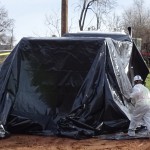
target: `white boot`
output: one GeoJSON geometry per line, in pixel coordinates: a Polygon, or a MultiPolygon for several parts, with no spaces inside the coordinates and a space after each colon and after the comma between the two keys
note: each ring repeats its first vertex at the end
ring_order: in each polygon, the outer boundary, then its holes
{"type": "Polygon", "coordinates": [[[130,136],[135,136],[135,130],[129,129],[127,134],[130,136]]]}

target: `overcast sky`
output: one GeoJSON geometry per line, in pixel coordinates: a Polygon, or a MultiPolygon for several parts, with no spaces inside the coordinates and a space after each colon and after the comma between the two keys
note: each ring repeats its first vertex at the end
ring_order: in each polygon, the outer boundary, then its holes
{"type": "MultiPolygon", "coordinates": [[[[45,16],[50,14],[53,12],[58,12],[59,15],[60,11],[61,5],[61,0],[0,0],[1,4],[2,7],[3,5],[8,12],[9,18],[11,18],[15,20],[14,35],[16,39],[16,43],[18,43],[22,37],[36,37],[38,36],[43,37],[47,35],[48,28],[47,27],[45,24],[45,16]]],[[[120,11],[128,7],[132,4],[132,0],[128,1],[129,0],[123,1],[125,0],[117,0],[117,3],[118,5],[116,9],[119,13],[120,11]]],[[[78,0],[68,0],[69,4],[69,11],[68,9],[69,14],[69,18],[75,18],[74,8],[78,0]]],[[[145,0],[145,1],[147,4],[148,7],[150,3],[150,1],[149,0],[145,0]]]]}

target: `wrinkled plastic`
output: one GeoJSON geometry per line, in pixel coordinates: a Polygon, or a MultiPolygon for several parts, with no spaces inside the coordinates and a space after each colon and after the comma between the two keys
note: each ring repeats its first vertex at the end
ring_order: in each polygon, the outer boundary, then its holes
{"type": "Polygon", "coordinates": [[[23,38],[13,50],[12,52],[3,64],[0,74],[0,121],[7,131],[11,133],[23,133],[45,135],[52,135],[65,136],[79,139],[92,137],[93,136],[107,133],[127,130],[130,118],[130,109],[132,109],[132,105],[126,100],[132,87],[132,78],[133,74],[138,73],[145,80],[148,73],[148,69],[136,47],[131,41],[120,41],[109,38],[87,37],[67,37],[65,38],[39,39],[29,38],[23,38]],[[139,64],[137,68],[136,64],[139,64]]]}
{"type": "Polygon", "coordinates": [[[127,41],[131,42],[132,40],[130,36],[126,34],[118,33],[113,32],[115,33],[111,33],[107,32],[109,33],[105,33],[97,32],[98,31],[94,32],[95,31],[90,32],[89,31],[87,32],[81,31],[83,32],[75,33],[67,33],[62,36],[67,37],[96,37],[109,38],[119,41],[127,41]]]}

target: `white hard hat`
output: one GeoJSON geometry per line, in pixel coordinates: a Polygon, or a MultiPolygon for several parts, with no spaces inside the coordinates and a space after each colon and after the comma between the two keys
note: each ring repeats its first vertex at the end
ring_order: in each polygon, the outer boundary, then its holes
{"type": "Polygon", "coordinates": [[[143,81],[143,80],[140,75],[136,75],[134,78],[134,81],[141,80],[139,81],[143,81]]]}

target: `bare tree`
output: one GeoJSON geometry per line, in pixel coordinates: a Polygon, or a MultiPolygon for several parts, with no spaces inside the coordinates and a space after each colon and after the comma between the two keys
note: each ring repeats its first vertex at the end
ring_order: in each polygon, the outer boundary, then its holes
{"type": "Polygon", "coordinates": [[[49,30],[50,36],[54,36],[53,37],[55,36],[60,37],[61,35],[61,26],[60,28],[61,23],[61,19],[59,14],[54,12],[52,14],[48,16],[46,14],[46,19],[45,23],[49,30]]]}
{"type": "Polygon", "coordinates": [[[129,8],[125,10],[124,11],[122,15],[122,24],[125,30],[127,29],[127,27],[131,26],[132,28],[133,33],[133,37],[139,38],[138,37],[143,39],[144,41],[146,40],[146,36],[144,35],[148,35],[147,34],[150,29],[150,10],[146,9],[144,5],[144,0],[134,0],[133,4],[134,5],[129,8]]]}
{"type": "Polygon", "coordinates": [[[8,13],[2,6],[0,9],[0,32],[5,32],[5,31],[10,29],[13,25],[13,19],[9,19],[8,17],[8,13]]]}
{"type": "MultiPolygon", "coordinates": [[[[45,20],[45,25],[46,25],[48,29],[48,34],[47,32],[48,36],[56,37],[60,37],[61,35],[61,15],[59,13],[53,12],[49,15],[46,15],[45,20]]],[[[71,31],[72,29],[72,25],[73,25],[72,21],[73,23],[73,17],[70,21],[70,23],[68,27],[68,31],[71,31]]]]}
{"type": "Polygon", "coordinates": [[[83,6],[82,7],[80,16],[79,21],[79,27],[81,31],[83,30],[86,16],[87,14],[88,9],[92,9],[89,7],[97,0],[93,0],[89,1],[85,0],[83,2],[83,6]]]}
{"type": "MultiPolygon", "coordinates": [[[[0,43],[3,44],[1,43],[6,43],[10,40],[8,40],[11,35],[14,24],[14,20],[9,18],[8,15],[7,9],[6,11],[4,7],[0,7],[0,43]]],[[[10,44],[12,44],[11,42],[10,44]]]]}
{"type": "Polygon", "coordinates": [[[90,11],[93,13],[96,19],[96,27],[94,28],[99,29],[100,29],[102,25],[103,22],[104,24],[106,20],[105,20],[107,15],[109,14],[114,7],[116,3],[116,1],[114,0],[82,0],[81,12],[80,14],[79,23],[79,27],[81,31],[84,29],[86,16],[87,16],[87,12],[90,11]]]}
{"type": "Polygon", "coordinates": [[[109,31],[118,32],[119,32],[123,31],[122,22],[121,21],[121,17],[117,15],[114,13],[113,13],[109,19],[108,17],[108,20],[107,27],[109,31]]]}

